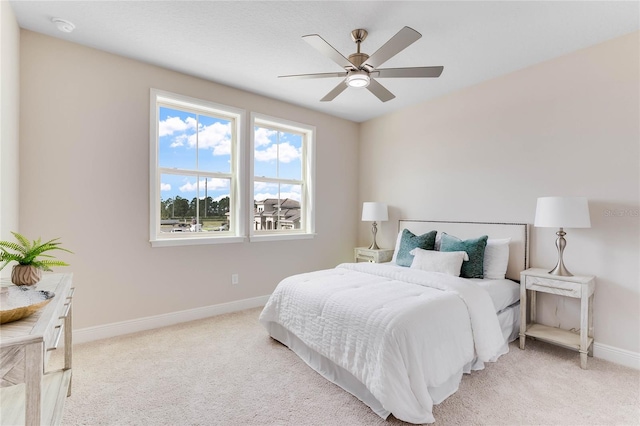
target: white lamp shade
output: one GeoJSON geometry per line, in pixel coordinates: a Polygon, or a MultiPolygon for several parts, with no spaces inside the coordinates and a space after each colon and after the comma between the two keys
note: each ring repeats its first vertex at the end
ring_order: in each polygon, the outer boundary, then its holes
{"type": "Polygon", "coordinates": [[[536,212],[534,226],[539,227],[568,228],[590,228],[591,226],[587,199],[584,197],[541,197],[537,199],[536,212]]]}
{"type": "Polygon", "coordinates": [[[388,209],[386,203],[372,202],[364,202],[362,212],[362,221],[388,221],[388,209]]]}

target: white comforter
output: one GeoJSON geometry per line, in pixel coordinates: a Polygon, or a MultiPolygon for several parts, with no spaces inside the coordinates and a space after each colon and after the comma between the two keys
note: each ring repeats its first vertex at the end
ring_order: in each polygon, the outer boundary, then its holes
{"type": "Polygon", "coordinates": [[[261,314],[260,321],[266,326],[272,322],[279,324],[297,337],[310,348],[355,376],[387,410],[402,420],[414,423],[430,423],[435,421],[432,412],[434,401],[428,389],[442,385],[469,367],[476,358],[484,362],[494,361],[508,350],[491,299],[486,291],[471,281],[438,273],[433,273],[407,268],[395,268],[373,263],[341,264],[338,268],[297,275],[285,279],[278,285],[261,314]]]}

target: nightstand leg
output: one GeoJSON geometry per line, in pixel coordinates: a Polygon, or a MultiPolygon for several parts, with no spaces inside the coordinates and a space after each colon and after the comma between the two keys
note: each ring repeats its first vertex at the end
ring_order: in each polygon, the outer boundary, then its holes
{"type": "Polygon", "coordinates": [[[583,292],[581,299],[581,316],[580,339],[580,350],[581,366],[582,370],[587,368],[588,344],[588,337],[590,330],[589,312],[590,298],[583,292]]]}
{"type": "Polygon", "coordinates": [[[519,335],[520,339],[520,349],[524,350],[525,348],[526,337],[527,315],[527,292],[525,283],[523,278],[521,280],[520,295],[520,331],[519,335]]]}
{"type": "MultiPolygon", "coordinates": [[[[589,325],[589,329],[588,336],[592,338],[593,338],[593,309],[594,295],[592,294],[589,299],[589,311],[588,309],[589,315],[589,319],[588,321],[589,325]]],[[[593,347],[594,343],[592,343],[589,348],[588,353],[589,356],[593,357],[593,347]]]]}
{"type": "Polygon", "coordinates": [[[537,301],[536,292],[531,290],[530,293],[530,297],[531,301],[530,305],[530,321],[533,323],[537,322],[536,321],[537,307],[537,301]]]}

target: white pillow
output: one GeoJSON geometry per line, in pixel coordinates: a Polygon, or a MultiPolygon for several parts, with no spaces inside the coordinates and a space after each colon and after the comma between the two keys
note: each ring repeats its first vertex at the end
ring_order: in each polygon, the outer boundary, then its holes
{"type": "Polygon", "coordinates": [[[483,265],[483,271],[484,279],[505,279],[506,272],[509,258],[509,248],[510,238],[504,239],[488,239],[484,254],[483,265]]]}
{"type": "Polygon", "coordinates": [[[464,260],[469,260],[468,254],[464,251],[442,252],[430,250],[425,250],[420,248],[416,248],[409,252],[415,256],[410,267],[427,271],[443,273],[455,276],[460,276],[461,267],[464,260]]]}

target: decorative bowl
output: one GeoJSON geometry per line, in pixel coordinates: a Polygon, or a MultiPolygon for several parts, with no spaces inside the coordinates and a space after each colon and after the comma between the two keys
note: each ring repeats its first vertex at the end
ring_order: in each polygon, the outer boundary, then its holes
{"type": "Polygon", "coordinates": [[[52,291],[36,290],[26,286],[11,286],[2,289],[0,297],[0,324],[16,321],[27,317],[33,314],[50,302],[55,295],[52,291]]]}

